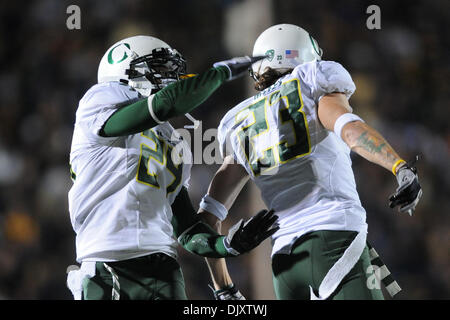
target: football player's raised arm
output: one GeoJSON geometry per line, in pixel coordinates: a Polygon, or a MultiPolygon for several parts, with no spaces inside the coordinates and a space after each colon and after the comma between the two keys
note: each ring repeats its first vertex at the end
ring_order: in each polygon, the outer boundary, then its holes
{"type": "Polygon", "coordinates": [[[405,163],[402,159],[386,140],[378,131],[371,127],[355,115],[351,113],[352,110],[346,97],[343,93],[333,93],[324,96],[319,102],[318,113],[320,121],[326,129],[333,131],[355,152],[366,159],[381,166],[394,173],[395,175],[401,164],[405,163]]]}
{"type": "Polygon", "coordinates": [[[171,84],[149,97],[130,104],[120,108],[106,121],[100,133],[102,136],[109,137],[123,136],[138,133],[162,123],[172,118],[188,113],[197,107],[209,98],[224,82],[232,80],[244,74],[252,63],[265,57],[240,57],[229,60],[215,63],[214,67],[196,76],[181,80],[171,84]]]}
{"type": "Polygon", "coordinates": [[[226,67],[222,66],[217,68],[212,68],[205,72],[196,76],[176,82],[164,88],[147,98],[142,99],[120,108],[107,120],[102,129],[101,134],[107,137],[122,136],[138,133],[162,123],[174,117],[188,113],[205,101],[220,85],[226,81],[229,74],[226,67]]]}

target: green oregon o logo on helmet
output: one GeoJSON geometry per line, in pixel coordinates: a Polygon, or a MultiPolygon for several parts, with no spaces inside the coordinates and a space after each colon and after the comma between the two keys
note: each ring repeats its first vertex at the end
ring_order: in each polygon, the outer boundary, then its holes
{"type": "Polygon", "coordinates": [[[272,61],[274,57],[274,49],[269,49],[271,50],[267,50],[265,54],[266,57],[267,55],[267,59],[270,61],[272,61]]]}
{"type": "Polygon", "coordinates": [[[107,59],[109,64],[112,64],[119,63],[126,59],[128,56],[126,51],[124,51],[124,53],[121,59],[116,61],[113,59],[112,54],[114,50],[118,47],[122,45],[124,45],[129,49],[130,49],[130,45],[127,43],[121,43],[114,47],[109,51],[107,59]]]}

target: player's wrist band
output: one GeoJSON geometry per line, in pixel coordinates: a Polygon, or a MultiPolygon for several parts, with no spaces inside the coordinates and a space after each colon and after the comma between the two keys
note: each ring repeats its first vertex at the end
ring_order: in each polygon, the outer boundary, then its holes
{"type": "Polygon", "coordinates": [[[355,121],[359,121],[364,122],[358,115],[351,113],[345,113],[338,117],[338,118],[335,123],[334,127],[334,131],[337,136],[342,140],[341,134],[343,128],[347,123],[355,121]]]}
{"type": "Polygon", "coordinates": [[[406,163],[406,161],[402,159],[400,159],[396,161],[392,167],[392,171],[395,176],[396,176],[397,172],[396,172],[399,165],[404,164],[402,163],[406,163]]]}
{"type": "Polygon", "coordinates": [[[229,80],[232,78],[232,72],[230,68],[226,63],[221,62],[217,62],[213,64],[214,69],[215,68],[222,67],[226,67],[224,68],[228,69],[229,75],[230,76],[226,79],[229,80]]]}
{"type": "Polygon", "coordinates": [[[226,217],[228,215],[228,211],[224,205],[207,194],[202,198],[199,207],[202,209],[214,215],[221,221],[223,221],[226,217]]]}
{"type": "Polygon", "coordinates": [[[159,120],[155,114],[153,108],[152,103],[153,97],[154,99],[154,95],[155,94],[151,95],[147,98],[148,109],[151,116],[155,121],[155,122],[159,124],[163,124],[165,122],[160,120],[159,120]]]}

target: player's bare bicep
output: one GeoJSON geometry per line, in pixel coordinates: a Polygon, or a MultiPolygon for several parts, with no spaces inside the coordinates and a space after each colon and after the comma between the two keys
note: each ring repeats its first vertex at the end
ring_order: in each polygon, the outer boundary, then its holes
{"type": "Polygon", "coordinates": [[[337,119],[343,114],[352,112],[352,108],[350,106],[346,96],[342,93],[332,93],[322,97],[318,104],[318,116],[320,121],[325,128],[331,131],[335,130],[334,129],[334,125],[337,119]]]}

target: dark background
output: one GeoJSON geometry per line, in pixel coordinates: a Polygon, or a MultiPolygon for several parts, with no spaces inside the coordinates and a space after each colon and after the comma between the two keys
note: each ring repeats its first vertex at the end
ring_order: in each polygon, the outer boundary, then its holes
{"type": "MultiPolygon", "coordinates": [[[[68,164],[74,117],[79,99],[96,82],[98,63],[107,48],[120,39],[137,34],[151,35],[160,38],[181,52],[188,59],[188,72],[203,72],[215,62],[237,55],[250,54],[257,35],[272,24],[291,23],[302,26],[316,38],[324,51],[323,59],[339,61],[351,74],[358,88],[350,101],[356,113],[381,132],[404,158],[411,159],[417,154],[423,155],[418,165],[424,195],[413,217],[388,209],[387,199],[398,184],[389,172],[353,154],[353,165],[361,200],[367,211],[369,238],[404,290],[398,299],[449,299],[450,295],[450,176],[449,165],[450,161],[449,98],[449,39],[450,1],[325,1],[263,0],[93,1],[0,1],[0,299],[72,299],[65,285],[67,267],[75,263],[75,235],[70,224],[67,203],[67,193],[71,186],[68,164]],[[381,30],[368,30],[366,7],[375,3],[381,8],[381,30]],[[66,9],[72,3],[81,8],[81,30],[68,30],[66,9]]],[[[229,261],[230,272],[235,282],[248,299],[273,299],[269,264],[270,242],[252,253],[229,261]]],[[[252,93],[250,79],[240,79],[222,87],[204,104],[192,114],[203,121],[203,130],[216,127],[227,110],[252,93]]],[[[192,299],[212,299],[207,268],[202,259],[180,249],[180,260],[185,276],[188,296],[192,299]]],[[[253,184],[249,183],[231,211],[225,228],[242,216],[255,212],[263,206],[253,184]]],[[[206,191],[209,182],[218,166],[200,164],[193,167],[190,192],[195,206],[206,191]]],[[[172,122],[176,127],[188,123],[182,118],[172,122]]]]}

